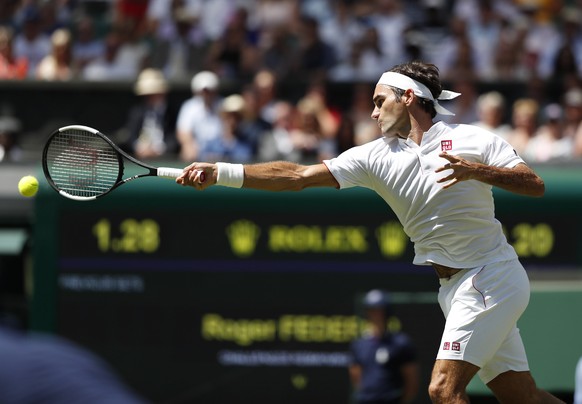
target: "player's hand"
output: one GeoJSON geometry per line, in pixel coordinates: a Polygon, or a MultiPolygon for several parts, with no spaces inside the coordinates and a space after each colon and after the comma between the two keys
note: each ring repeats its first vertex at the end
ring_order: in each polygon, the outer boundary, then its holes
{"type": "Polygon", "coordinates": [[[444,152],[438,155],[449,162],[434,171],[437,173],[447,170],[452,170],[452,173],[438,180],[437,183],[447,183],[442,187],[445,189],[450,187],[461,181],[464,181],[472,179],[472,174],[474,170],[474,164],[460,157],[451,155],[444,152]]]}
{"type": "Polygon", "coordinates": [[[195,162],[184,168],[182,173],[176,180],[177,183],[184,186],[190,186],[199,190],[203,190],[216,183],[217,173],[216,165],[207,163],[199,163],[195,162]]]}

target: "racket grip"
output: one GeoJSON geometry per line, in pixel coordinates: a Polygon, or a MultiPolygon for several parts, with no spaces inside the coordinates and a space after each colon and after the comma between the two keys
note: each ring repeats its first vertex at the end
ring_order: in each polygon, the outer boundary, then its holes
{"type": "MultiPolygon", "coordinates": [[[[158,168],[157,169],[157,176],[161,177],[170,178],[174,179],[182,175],[183,171],[182,169],[173,168],[167,167],[160,167],[158,168]]],[[[200,182],[201,183],[205,182],[205,175],[204,171],[200,170],[199,169],[200,176],[199,174],[200,182]]]]}
{"type": "Polygon", "coordinates": [[[157,169],[157,176],[162,177],[170,178],[174,178],[174,179],[178,177],[183,173],[182,169],[166,167],[160,167],[158,168],[157,169]]]}

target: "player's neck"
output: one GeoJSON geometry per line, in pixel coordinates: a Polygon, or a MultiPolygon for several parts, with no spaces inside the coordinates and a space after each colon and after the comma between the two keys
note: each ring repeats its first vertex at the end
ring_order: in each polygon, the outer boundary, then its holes
{"type": "Polygon", "coordinates": [[[410,132],[408,137],[417,144],[420,145],[422,141],[423,134],[431,128],[433,124],[432,118],[427,114],[422,112],[422,113],[416,112],[418,113],[411,113],[410,116],[411,127],[410,132]]]}

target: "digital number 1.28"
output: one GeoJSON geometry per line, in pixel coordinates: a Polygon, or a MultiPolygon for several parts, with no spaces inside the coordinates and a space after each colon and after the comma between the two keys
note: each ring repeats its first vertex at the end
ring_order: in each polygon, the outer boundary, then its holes
{"type": "Polygon", "coordinates": [[[109,219],[101,219],[93,226],[92,230],[97,242],[97,247],[101,252],[130,253],[153,253],[158,250],[160,243],[160,228],[158,223],[151,219],[136,220],[128,217],[117,224],[113,224],[109,219]]]}

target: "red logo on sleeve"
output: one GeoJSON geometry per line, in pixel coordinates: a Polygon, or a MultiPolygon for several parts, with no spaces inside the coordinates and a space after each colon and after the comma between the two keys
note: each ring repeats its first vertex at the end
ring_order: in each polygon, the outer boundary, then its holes
{"type": "Polygon", "coordinates": [[[452,140],[442,140],[441,143],[441,150],[444,151],[448,151],[452,150],[452,140]]]}
{"type": "Polygon", "coordinates": [[[453,342],[452,345],[452,350],[455,351],[459,352],[461,350],[460,345],[460,343],[458,342],[453,342]]]}
{"type": "Polygon", "coordinates": [[[443,350],[450,350],[450,342],[444,342],[443,346],[443,350]]]}

